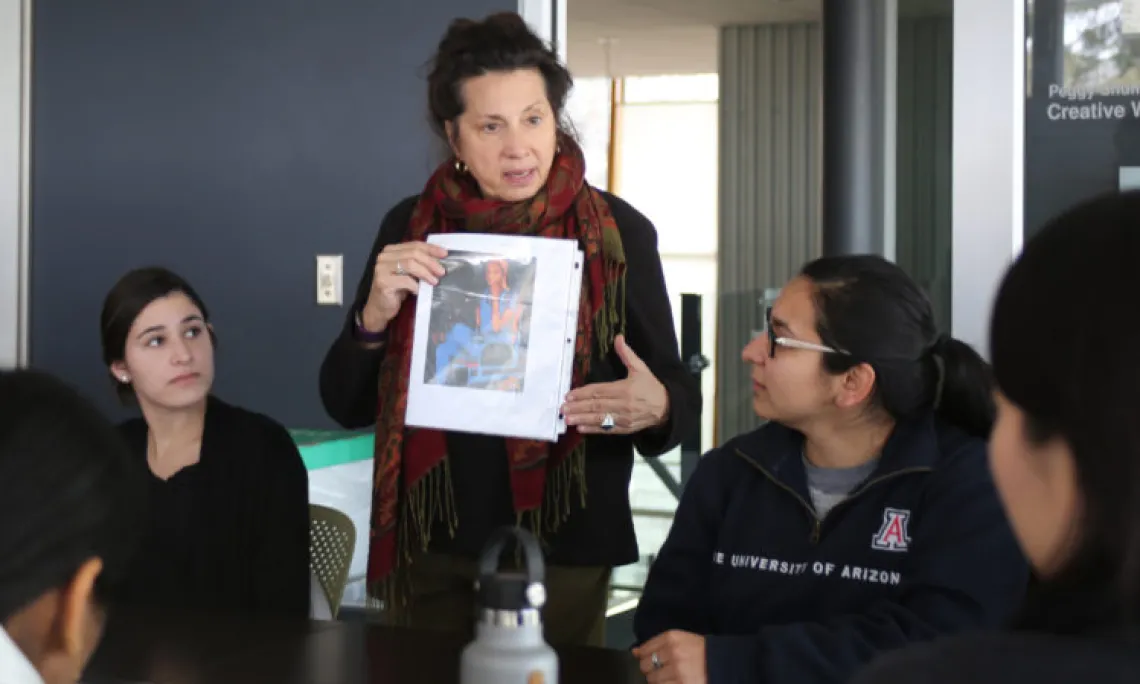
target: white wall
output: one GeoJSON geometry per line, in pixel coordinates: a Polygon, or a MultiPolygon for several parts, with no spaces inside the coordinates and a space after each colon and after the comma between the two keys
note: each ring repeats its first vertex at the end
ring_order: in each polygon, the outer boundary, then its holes
{"type": "Polygon", "coordinates": [[[716,73],[718,66],[719,28],[711,24],[666,26],[638,29],[631,29],[618,26],[598,26],[578,22],[571,26],[568,41],[568,53],[569,65],[575,78],[612,76],[616,77],[716,73]],[[609,55],[602,40],[609,40],[609,55]]]}
{"type": "Polygon", "coordinates": [[[30,8],[30,0],[0,0],[0,368],[26,363],[26,328],[24,314],[26,298],[27,228],[24,194],[25,165],[24,156],[26,137],[23,130],[24,108],[23,86],[25,79],[25,55],[30,18],[25,22],[25,7],[30,8]]]}
{"type": "Polygon", "coordinates": [[[975,346],[983,355],[988,355],[989,318],[996,289],[1009,263],[1021,251],[1023,231],[1024,120],[1025,91],[1025,9],[1023,0],[956,0],[954,5],[953,52],[952,242],[953,246],[951,323],[954,336],[975,346]]]}
{"type": "Polygon", "coordinates": [[[543,38],[554,45],[564,64],[567,60],[567,36],[566,29],[567,23],[566,0],[518,0],[518,12],[537,33],[543,38]]]}

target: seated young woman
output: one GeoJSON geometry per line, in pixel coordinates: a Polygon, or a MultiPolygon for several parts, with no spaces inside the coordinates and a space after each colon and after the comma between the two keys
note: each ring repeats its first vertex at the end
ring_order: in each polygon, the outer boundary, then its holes
{"type": "Polygon", "coordinates": [[[141,468],[133,463],[113,425],[73,389],[45,373],[27,370],[0,370],[0,681],[4,684],[75,684],[101,639],[108,605],[121,587],[138,540],[139,520],[145,516],[146,492],[141,468]]]}
{"type": "Polygon", "coordinates": [[[998,490],[1035,576],[1022,609],[1008,631],[947,639],[886,655],[859,675],[861,684],[1002,684],[1023,682],[1037,684],[1134,684],[1140,681],[1140,429],[1140,314],[1131,295],[1140,295],[1135,269],[1140,253],[1140,192],[1133,191],[1092,199],[1054,219],[1026,244],[1024,251],[1005,276],[996,300],[989,337],[998,395],[998,418],[990,443],[990,460],[998,490]]]}
{"type": "Polygon", "coordinates": [[[124,402],[137,404],[142,416],[121,424],[121,431],[136,458],[147,464],[152,504],[148,531],[129,580],[129,600],[164,610],[307,618],[310,602],[308,477],[298,450],[285,428],[270,418],[227,403],[213,395],[215,337],[204,302],[185,280],[163,268],[144,268],[125,274],[106,297],[101,316],[103,359],[124,402]]]}
{"type": "Polygon", "coordinates": [[[876,256],[845,256],[813,260],[783,289],[771,310],[766,333],[746,345],[742,358],[752,366],[754,410],[769,422],[705,455],[686,487],[670,533],[650,571],[633,625],[639,644],[633,651],[650,683],[767,682],[817,684],[845,682],[877,653],[941,635],[1000,624],[1021,600],[1028,573],[986,467],[985,444],[995,414],[987,365],[968,345],[938,333],[928,298],[900,268],[876,256]]]}

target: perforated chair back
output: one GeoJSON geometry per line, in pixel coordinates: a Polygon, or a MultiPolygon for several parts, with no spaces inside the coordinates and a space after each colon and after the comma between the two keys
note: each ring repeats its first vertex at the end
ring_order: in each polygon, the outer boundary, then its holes
{"type": "Polygon", "coordinates": [[[327,599],[333,618],[337,616],[346,585],[355,547],[356,537],[355,525],[349,516],[338,510],[317,504],[310,504],[310,560],[311,568],[318,579],[327,599]]]}

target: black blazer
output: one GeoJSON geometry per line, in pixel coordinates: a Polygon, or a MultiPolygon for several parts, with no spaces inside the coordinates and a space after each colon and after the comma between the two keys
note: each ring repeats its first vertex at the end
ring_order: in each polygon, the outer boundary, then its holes
{"type": "MultiPolygon", "coordinates": [[[[628,495],[635,449],[644,456],[656,457],[675,448],[695,427],[702,411],[699,382],[680,359],[671,307],[657,248],[657,233],[651,221],[622,199],[604,192],[622,237],[627,269],[626,300],[627,342],[666,388],[670,404],[670,422],[661,428],[631,436],[589,436],[586,443],[586,505],[581,507],[578,496],[571,496],[571,513],[555,533],[546,536],[549,563],[573,566],[616,566],[634,562],[639,558],[628,495]]],[[[455,433],[447,435],[450,471],[454,489],[458,526],[453,536],[445,524],[437,524],[432,533],[431,550],[476,558],[495,527],[515,524],[504,439],[494,437],[455,433]]],[[[413,196],[402,201],[386,214],[365,265],[352,307],[325,357],[320,373],[320,393],[327,413],[343,427],[353,429],[374,425],[377,411],[377,379],[384,349],[366,350],[354,338],[354,316],[368,299],[376,256],[386,246],[403,241],[417,198],[413,196]]],[[[595,349],[588,383],[612,381],[626,376],[624,364],[613,350],[603,359],[595,349]]]]}

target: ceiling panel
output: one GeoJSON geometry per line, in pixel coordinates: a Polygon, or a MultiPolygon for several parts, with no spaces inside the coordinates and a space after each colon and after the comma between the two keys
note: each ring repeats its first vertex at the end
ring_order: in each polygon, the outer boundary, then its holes
{"type": "MultiPolygon", "coordinates": [[[[619,76],[673,73],[704,73],[717,71],[717,28],[726,25],[810,21],[819,20],[822,0],[567,0],[568,24],[567,48],[569,65],[576,76],[619,76]]],[[[900,14],[949,14],[952,0],[899,0],[900,14]]]]}

